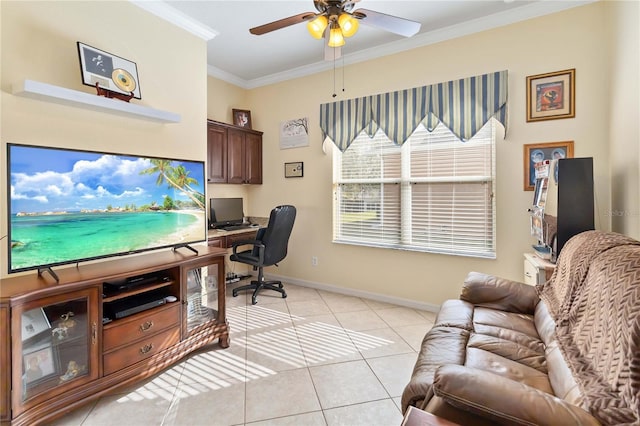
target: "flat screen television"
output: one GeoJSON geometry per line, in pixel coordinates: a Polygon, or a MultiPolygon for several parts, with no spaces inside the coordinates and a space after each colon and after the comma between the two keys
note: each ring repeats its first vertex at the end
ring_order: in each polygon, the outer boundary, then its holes
{"type": "Polygon", "coordinates": [[[210,210],[211,224],[213,228],[222,228],[226,226],[236,226],[242,224],[244,220],[243,198],[210,198],[210,204],[211,212],[210,210]]]}
{"type": "Polygon", "coordinates": [[[54,266],[164,248],[185,246],[206,240],[206,210],[204,162],[178,159],[118,154],[16,144],[8,145],[8,187],[9,273],[34,269],[49,269],[54,266]]]}

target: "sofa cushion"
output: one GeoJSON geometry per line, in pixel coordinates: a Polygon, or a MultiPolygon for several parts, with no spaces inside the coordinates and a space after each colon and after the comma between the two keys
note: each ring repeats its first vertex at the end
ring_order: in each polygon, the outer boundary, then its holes
{"type": "MultiPolygon", "coordinates": [[[[524,383],[479,370],[457,365],[445,365],[437,369],[434,379],[433,392],[436,397],[431,400],[443,399],[452,406],[478,416],[465,419],[460,423],[466,425],[485,424],[484,419],[490,419],[494,424],[509,425],[573,425],[577,426],[598,425],[597,421],[584,410],[568,403],[547,392],[543,392],[524,383]],[[475,419],[482,419],[478,423],[475,419]]],[[[439,409],[430,403],[427,408],[439,409]]],[[[458,414],[455,418],[460,419],[462,415],[458,414]]],[[[441,415],[444,409],[436,414],[441,415]]]]}
{"type": "Polygon", "coordinates": [[[423,400],[428,398],[435,371],[441,364],[452,364],[463,365],[466,355],[466,345],[470,334],[468,330],[456,327],[434,326],[426,335],[422,342],[418,358],[414,367],[411,380],[404,390],[402,397],[403,412],[411,404],[421,409],[423,400]]]}
{"type": "MultiPolygon", "coordinates": [[[[480,349],[502,358],[519,363],[528,368],[534,369],[542,374],[546,375],[547,371],[544,350],[538,351],[531,349],[512,340],[508,340],[480,334],[474,333],[473,332],[466,347],[471,348],[480,349]]],[[[469,364],[468,355],[466,364],[469,364]]]]}
{"type": "Polygon", "coordinates": [[[556,324],[549,313],[545,302],[541,301],[536,308],[536,312],[534,317],[536,328],[545,347],[545,355],[549,381],[553,389],[555,395],[571,403],[586,409],[588,409],[584,401],[583,395],[574,378],[558,346],[555,331],[556,324]]]}
{"type": "Polygon", "coordinates": [[[460,300],[455,300],[446,300],[441,306],[436,318],[434,326],[455,327],[473,331],[473,326],[474,306],[467,302],[460,300]]]}

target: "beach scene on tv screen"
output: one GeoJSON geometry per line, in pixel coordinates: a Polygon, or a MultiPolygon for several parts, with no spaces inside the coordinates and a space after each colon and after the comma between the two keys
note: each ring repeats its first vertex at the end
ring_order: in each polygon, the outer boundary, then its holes
{"type": "Polygon", "coordinates": [[[203,162],[140,157],[15,145],[9,145],[10,216],[10,270],[17,270],[171,246],[206,240],[205,216],[204,167],[203,162]]]}

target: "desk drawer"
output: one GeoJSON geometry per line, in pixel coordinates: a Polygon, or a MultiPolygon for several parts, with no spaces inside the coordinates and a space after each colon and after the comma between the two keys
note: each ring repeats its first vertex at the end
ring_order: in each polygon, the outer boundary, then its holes
{"type": "Polygon", "coordinates": [[[103,334],[103,350],[106,352],[119,346],[126,345],[137,340],[154,334],[171,326],[177,326],[180,321],[180,303],[172,303],[162,307],[156,308],[145,314],[140,314],[115,321],[111,324],[105,327],[103,334]]]}
{"type": "Polygon", "coordinates": [[[257,230],[254,231],[241,233],[239,234],[234,234],[226,236],[226,247],[230,249],[233,245],[233,244],[239,241],[255,240],[257,234],[257,230]]]}
{"type": "Polygon", "coordinates": [[[121,369],[146,359],[177,343],[180,338],[180,327],[177,326],[164,332],[139,341],[108,354],[104,355],[103,361],[104,367],[104,374],[107,375],[118,371],[121,369]]]}

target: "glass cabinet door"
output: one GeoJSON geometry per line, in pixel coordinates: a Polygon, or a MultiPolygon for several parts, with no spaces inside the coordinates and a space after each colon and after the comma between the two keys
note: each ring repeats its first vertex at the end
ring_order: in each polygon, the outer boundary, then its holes
{"type": "Polygon", "coordinates": [[[210,326],[210,322],[224,322],[224,284],[222,263],[222,259],[183,267],[183,282],[186,282],[184,299],[186,308],[185,310],[186,320],[186,337],[206,324],[210,326]]]}
{"type": "Polygon", "coordinates": [[[98,350],[97,337],[98,329],[97,288],[91,288],[84,290],[46,298],[19,306],[14,311],[13,316],[14,338],[12,343],[15,353],[20,355],[14,357],[13,382],[15,410],[19,412],[26,404],[36,403],[67,389],[98,377],[98,350]]]}

